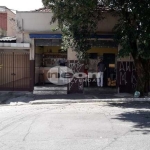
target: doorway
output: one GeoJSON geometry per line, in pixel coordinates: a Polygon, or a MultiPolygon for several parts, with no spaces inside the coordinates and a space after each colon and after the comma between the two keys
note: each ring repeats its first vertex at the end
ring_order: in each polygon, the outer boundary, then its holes
{"type": "Polygon", "coordinates": [[[116,65],[115,61],[116,63],[116,58],[115,54],[108,54],[104,53],[103,56],[103,62],[104,62],[106,66],[106,70],[104,74],[104,86],[107,87],[116,87],[116,65]]]}

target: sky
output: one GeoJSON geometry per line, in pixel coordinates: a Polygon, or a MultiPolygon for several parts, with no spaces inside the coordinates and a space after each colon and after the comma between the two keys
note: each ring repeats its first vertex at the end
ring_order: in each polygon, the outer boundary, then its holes
{"type": "Polygon", "coordinates": [[[19,11],[28,11],[38,9],[42,7],[43,7],[42,0],[0,0],[0,6],[6,6],[7,8],[19,11]]]}

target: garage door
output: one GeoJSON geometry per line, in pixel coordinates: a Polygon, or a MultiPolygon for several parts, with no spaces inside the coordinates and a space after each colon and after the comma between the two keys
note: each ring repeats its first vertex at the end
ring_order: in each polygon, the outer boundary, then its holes
{"type": "Polygon", "coordinates": [[[7,91],[20,91],[29,90],[30,86],[30,70],[29,53],[27,52],[0,52],[0,90],[7,91]]]}

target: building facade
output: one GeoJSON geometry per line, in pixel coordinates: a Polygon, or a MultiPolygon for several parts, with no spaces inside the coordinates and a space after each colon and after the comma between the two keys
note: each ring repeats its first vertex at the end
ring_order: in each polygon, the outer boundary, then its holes
{"type": "Polygon", "coordinates": [[[0,91],[12,91],[17,90],[15,91],[24,90],[30,90],[30,83],[29,78],[30,80],[29,69],[30,69],[29,64],[29,53],[30,47],[29,43],[16,43],[16,14],[6,7],[2,6],[0,6],[0,91]]]}
{"type": "Polygon", "coordinates": [[[6,7],[2,6],[0,6],[0,36],[2,37],[7,36],[12,37],[16,36],[16,14],[14,13],[6,7]]]}
{"type": "MultiPolygon", "coordinates": [[[[97,36],[98,40],[94,46],[88,51],[90,59],[87,65],[83,62],[79,61],[76,56],[76,52],[72,49],[68,49],[66,53],[61,51],[61,37],[62,39],[61,31],[57,30],[57,31],[52,30],[57,27],[57,22],[53,24],[50,24],[53,13],[48,9],[38,9],[40,10],[25,12],[16,12],[17,32],[16,36],[17,40],[17,43],[28,43],[31,47],[28,49],[29,59],[28,63],[30,67],[28,67],[29,74],[30,80],[28,81],[30,86],[30,90],[33,91],[35,85],[46,84],[50,82],[47,78],[47,74],[50,68],[58,65],[59,60],[63,60],[67,62],[67,66],[72,69],[74,73],[83,72],[87,69],[88,74],[93,74],[88,81],[88,86],[96,86],[96,78],[94,74],[97,70],[97,64],[99,60],[98,58],[102,57],[105,62],[107,67],[107,71],[105,72],[104,79],[104,85],[107,87],[117,87],[119,92],[131,92],[136,84],[135,70],[133,61],[131,57],[123,58],[118,58],[118,52],[120,48],[118,45],[116,45],[113,39],[113,28],[117,22],[119,18],[113,16],[108,12],[104,12],[105,19],[99,22],[97,32],[97,36]],[[89,67],[85,69],[85,65],[89,67]]],[[[84,89],[84,80],[76,78],[72,78],[74,79],[68,84],[68,93],[80,92],[82,93],[84,89]]],[[[91,43],[93,39],[96,37],[91,37],[91,43]]]]}

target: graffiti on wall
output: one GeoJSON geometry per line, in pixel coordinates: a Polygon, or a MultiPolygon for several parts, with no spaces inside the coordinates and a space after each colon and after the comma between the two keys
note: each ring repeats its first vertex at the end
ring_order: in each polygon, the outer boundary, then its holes
{"type": "Polygon", "coordinates": [[[78,85],[79,91],[82,91],[83,89],[83,79],[79,79],[79,84],[78,85]]]}
{"type": "Polygon", "coordinates": [[[68,67],[73,70],[74,73],[76,73],[80,72],[84,64],[82,64],[78,61],[76,60],[72,60],[70,61],[69,62],[68,67]]]}
{"type": "Polygon", "coordinates": [[[118,75],[117,79],[118,77],[118,84],[121,86],[132,87],[130,88],[135,89],[137,81],[136,72],[136,70],[134,62],[118,62],[118,72],[117,77],[118,75]]]}
{"type": "MultiPolygon", "coordinates": [[[[83,90],[83,79],[73,78],[73,80],[68,84],[68,88],[69,92],[75,91],[74,92],[76,91],[77,92],[82,92],[83,90]]],[[[72,60],[68,61],[68,66],[71,70],[72,68],[73,73],[75,74],[76,73],[83,72],[84,67],[84,63],[83,65],[80,61],[76,60],[72,60]]]]}

